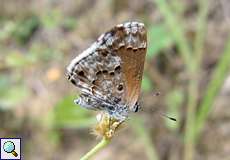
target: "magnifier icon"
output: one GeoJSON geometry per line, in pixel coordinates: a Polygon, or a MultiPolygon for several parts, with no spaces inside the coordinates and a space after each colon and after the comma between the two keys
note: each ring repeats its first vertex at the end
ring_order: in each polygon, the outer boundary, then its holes
{"type": "Polygon", "coordinates": [[[8,153],[10,153],[14,155],[16,158],[18,156],[17,152],[15,150],[15,146],[13,142],[11,141],[6,141],[3,145],[3,150],[8,153]]]}

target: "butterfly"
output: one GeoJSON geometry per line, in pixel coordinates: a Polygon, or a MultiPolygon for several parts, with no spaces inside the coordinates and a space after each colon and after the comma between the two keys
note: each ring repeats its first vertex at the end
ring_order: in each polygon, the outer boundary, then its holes
{"type": "Polygon", "coordinates": [[[100,36],[91,46],[73,59],[67,68],[67,79],[71,82],[79,89],[81,93],[78,99],[74,100],[75,103],[87,109],[105,111],[113,118],[119,121],[124,121],[128,116],[130,112],[137,112],[140,107],[139,102],[140,92],[147,45],[147,33],[143,23],[135,22],[128,22],[121,24],[119,24],[100,36]]]}

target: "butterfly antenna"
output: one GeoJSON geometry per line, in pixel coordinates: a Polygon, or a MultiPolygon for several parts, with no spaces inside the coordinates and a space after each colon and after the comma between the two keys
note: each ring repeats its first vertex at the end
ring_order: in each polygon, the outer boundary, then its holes
{"type": "MultiPolygon", "coordinates": [[[[168,119],[176,122],[177,120],[177,119],[169,116],[159,111],[156,111],[163,117],[168,118],[168,119]]],[[[160,96],[160,92],[156,92],[155,91],[154,96],[160,96]]]]}
{"type": "Polygon", "coordinates": [[[177,119],[167,115],[166,114],[161,112],[161,111],[155,109],[155,110],[152,111],[156,113],[157,113],[161,116],[168,119],[176,122],[177,120],[177,119]]]}
{"type": "Polygon", "coordinates": [[[168,118],[168,119],[176,122],[177,120],[177,119],[169,116],[163,113],[159,112],[161,116],[168,118]]]}

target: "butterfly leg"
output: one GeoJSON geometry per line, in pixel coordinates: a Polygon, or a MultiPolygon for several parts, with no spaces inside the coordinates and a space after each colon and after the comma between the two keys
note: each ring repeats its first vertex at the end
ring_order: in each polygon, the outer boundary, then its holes
{"type": "Polygon", "coordinates": [[[131,109],[132,112],[138,112],[141,108],[139,103],[137,101],[136,103],[131,109]]]}
{"type": "Polygon", "coordinates": [[[87,109],[94,110],[98,110],[100,109],[99,104],[99,102],[95,99],[93,99],[90,95],[86,94],[81,94],[79,98],[74,100],[74,103],[81,106],[82,107],[86,108],[87,109]]]}

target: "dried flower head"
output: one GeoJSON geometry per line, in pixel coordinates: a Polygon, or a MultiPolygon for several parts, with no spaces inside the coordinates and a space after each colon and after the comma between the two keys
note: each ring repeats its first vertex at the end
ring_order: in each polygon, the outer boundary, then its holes
{"type": "Polygon", "coordinates": [[[97,120],[98,122],[95,127],[93,131],[94,134],[100,137],[105,137],[107,139],[111,139],[114,135],[115,131],[119,128],[122,123],[122,122],[119,121],[113,118],[111,118],[109,114],[104,112],[97,114],[97,120]]]}

